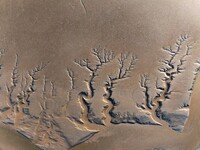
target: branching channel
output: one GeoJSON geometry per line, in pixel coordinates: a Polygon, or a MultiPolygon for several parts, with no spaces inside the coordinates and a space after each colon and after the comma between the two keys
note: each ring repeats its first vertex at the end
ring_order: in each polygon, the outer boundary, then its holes
{"type": "MultiPolygon", "coordinates": [[[[91,106],[92,102],[92,97],[93,99],[95,90],[93,84],[95,83],[95,79],[98,75],[98,73],[103,66],[111,62],[114,58],[115,57],[113,52],[109,50],[105,49],[101,50],[97,49],[93,49],[91,53],[97,60],[96,64],[92,65],[91,61],[88,59],[83,59],[78,61],[76,60],[74,61],[79,67],[84,68],[89,72],[89,79],[85,80],[85,82],[87,86],[87,91],[83,91],[79,93],[79,102],[82,110],[82,114],[80,118],[80,121],[78,121],[72,117],[71,118],[72,120],[79,124],[92,124],[94,123],[98,125],[102,125],[101,123],[97,122],[92,122],[89,118],[89,116],[92,112],[91,106]]],[[[75,79],[73,70],[67,69],[68,75],[71,81],[71,90],[75,89],[74,88],[74,83],[75,79]]]]}
{"type": "Polygon", "coordinates": [[[122,80],[130,77],[130,75],[131,71],[135,68],[136,60],[137,62],[137,57],[133,55],[131,56],[127,53],[121,53],[119,59],[118,57],[119,67],[118,72],[117,74],[113,76],[109,75],[108,78],[109,80],[105,82],[105,90],[106,94],[104,95],[104,99],[105,99],[107,104],[106,105],[104,108],[104,113],[106,125],[107,124],[110,122],[112,122],[112,119],[116,117],[116,114],[113,112],[115,108],[119,103],[120,102],[116,102],[112,97],[113,92],[113,88],[115,88],[116,84],[120,81],[124,81],[122,80]]]}

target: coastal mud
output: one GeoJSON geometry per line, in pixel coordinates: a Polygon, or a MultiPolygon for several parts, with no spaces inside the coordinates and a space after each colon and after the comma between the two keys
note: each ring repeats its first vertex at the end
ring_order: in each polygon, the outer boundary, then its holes
{"type": "Polygon", "coordinates": [[[127,150],[125,149],[154,150],[158,149],[183,150],[197,149],[200,144],[199,138],[199,88],[200,54],[199,50],[200,32],[200,19],[199,14],[200,2],[196,0],[173,1],[169,0],[161,2],[157,0],[143,1],[138,0],[116,1],[112,0],[90,1],[92,0],[71,1],[61,0],[56,2],[52,0],[34,1],[26,1],[22,0],[12,1],[1,0],[0,5],[0,94],[0,124],[7,129],[12,129],[13,134],[8,137],[13,140],[2,139],[0,146],[4,146],[10,150],[11,141],[18,140],[14,143],[26,147],[24,142],[35,148],[49,150],[57,149],[62,150],[71,149],[75,150],[106,149],[127,150]]]}

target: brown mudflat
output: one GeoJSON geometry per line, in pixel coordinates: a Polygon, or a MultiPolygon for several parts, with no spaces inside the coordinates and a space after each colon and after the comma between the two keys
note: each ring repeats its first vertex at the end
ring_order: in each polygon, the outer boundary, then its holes
{"type": "Polygon", "coordinates": [[[21,0],[14,1],[0,0],[0,75],[0,121],[2,134],[8,136],[0,136],[0,149],[27,149],[31,149],[64,150],[69,149],[80,150],[107,149],[124,150],[132,149],[145,150],[167,149],[174,150],[188,150],[197,149],[200,144],[199,128],[200,110],[199,91],[200,81],[199,77],[200,67],[200,53],[199,49],[200,33],[200,2],[196,0],[184,0],[180,1],[168,0],[163,1],[155,0],[144,1],[136,0],[119,1],[115,0],[103,0],[99,1],[89,0],[76,0],[72,1],[64,0],[47,0],[39,1],[31,0],[27,1],[21,0]]]}

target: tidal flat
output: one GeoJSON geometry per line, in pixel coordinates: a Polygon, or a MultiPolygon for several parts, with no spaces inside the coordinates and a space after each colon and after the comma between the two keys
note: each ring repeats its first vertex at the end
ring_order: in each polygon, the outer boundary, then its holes
{"type": "Polygon", "coordinates": [[[0,125],[0,150],[41,150],[37,147],[29,140],[25,137],[14,130],[9,128],[4,125],[0,125]]]}

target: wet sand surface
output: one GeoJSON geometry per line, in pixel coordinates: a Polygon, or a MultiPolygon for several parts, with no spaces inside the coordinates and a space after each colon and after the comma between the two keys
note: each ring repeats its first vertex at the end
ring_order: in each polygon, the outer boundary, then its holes
{"type": "Polygon", "coordinates": [[[135,125],[136,126],[127,125],[123,125],[111,126],[109,130],[99,133],[99,138],[96,142],[96,138],[93,142],[92,138],[90,143],[90,141],[77,146],[71,149],[76,150],[84,150],[95,149],[99,150],[104,149],[108,149],[127,150],[131,149],[150,150],[154,148],[164,148],[172,150],[194,150],[199,146],[200,142],[200,127],[199,129],[200,121],[200,108],[199,110],[200,103],[199,99],[200,93],[199,94],[200,84],[200,77],[199,77],[195,86],[195,89],[192,98],[190,110],[190,116],[185,126],[185,129],[181,134],[167,128],[159,127],[154,127],[135,125]],[[107,134],[110,133],[111,135],[107,134]]]}
{"type": "Polygon", "coordinates": [[[26,138],[12,129],[10,129],[4,125],[1,125],[0,128],[0,149],[3,150],[39,150],[39,148],[37,147],[26,138]]]}
{"type": "MultiPolygon", "coordinates": [[[[115,111],[146,114],[135,105],[144,103],[144,91],[149,89],[141,88],[139,82],[141,75],[147,73],[152,80],[149,86],[154,87],[156,77],[161,78],[165,75],[159,73],[160,60],[169,56],[161,50],[163,46],[171,46],[182,35],[190,35],[189,44],[194,44],[192,54],[188,60],[191,64],[200,58],[200,0],[194,0],[142,0],[72,0],[18,0],[14,1],[8,0],[0,0],[0,48],[5,48],[6,52],[2,59],[3,69],[0,74],[0,99],[5,99],[0,105],[1,112],[9,103],[9,94],[16,100],[23,88],[25,95],[30,93],[30,106],[23,102],[18,105],[19,112],[13,113],[10,109],[0,116],[3,121],[12,124],[14,129],[22,129],[35,143],[44,148],[63,150],[71,148],[73,150],[127,150],[131,149],[148,150],[155,148],[164,148],[174,150],[192,150],[200,145],[200,77],[196,81],[189,106],[185,106],[189,112],[189,117],[181,133],[172,130],[167,122],[158,118],[153,114],[154,121],[159,122],[163,125],[131,124],[126,123],[118,124],[111,124],[110,111],[114,105],[107,100],[111,97],[108,89],[105,85],[109,75],[118,73],[119,65],[118,59],[121,52],[133,54],[138,58],[135,67],[127,79],[119,80],[117,87],[112,89],[113,98],[119,101],[119,106],[116,106],[115,111]],[[99,61],[91,52],[92,48],[107,49],[112,51],[116,54],[115,59],[108,63],[99,70],[93,82],[90,71],[74,61],[88,58],[93,66],[99,61]],[[88,121],[88,110],[87,100],[93,102],[91,106],[97,115],[105,117],[105,125],[96,126],[97,124],[88,121]],[[32,71],[39,69],[39,74],[33,77],[28,74],[32,71]],[[43,69],[33,68],[42,63],[49,65],[43,69]],[[14,84],[16,70],[19,83],[16,88],[14,84]],[[80,117],[79,126],[75,122],[73,116],[80,117]],[[10,94],[8,88],[14,87],[14,92],[10,94]],[[34,86],[28,85],[37,77],[34,86]],[[71,69],[71,75],[67,74],[67,69],[71,69]],[[29,109],[25,115],[23,108],[29,109]]],[[[0,149],[7,150],[25,150],[37,149],[31,142],[18,133],[3,126],[0,130],[0,149]]],[[[172,111],[182,109],[183,99],[175,99],[165,103],[165,109],[172,111]]],[[[192,71],[184,74],[189,78],[177,77],[177,83],[172,84],[179,89],[190,84],[192,71]]],[[[150,112],[155,112],[158,107],[154,107],[150,112]]],[[[187,90],[180,96],[189,94],[187,90]]],[[[194,67],[190,64],[188,68],[194,67]]]]}

